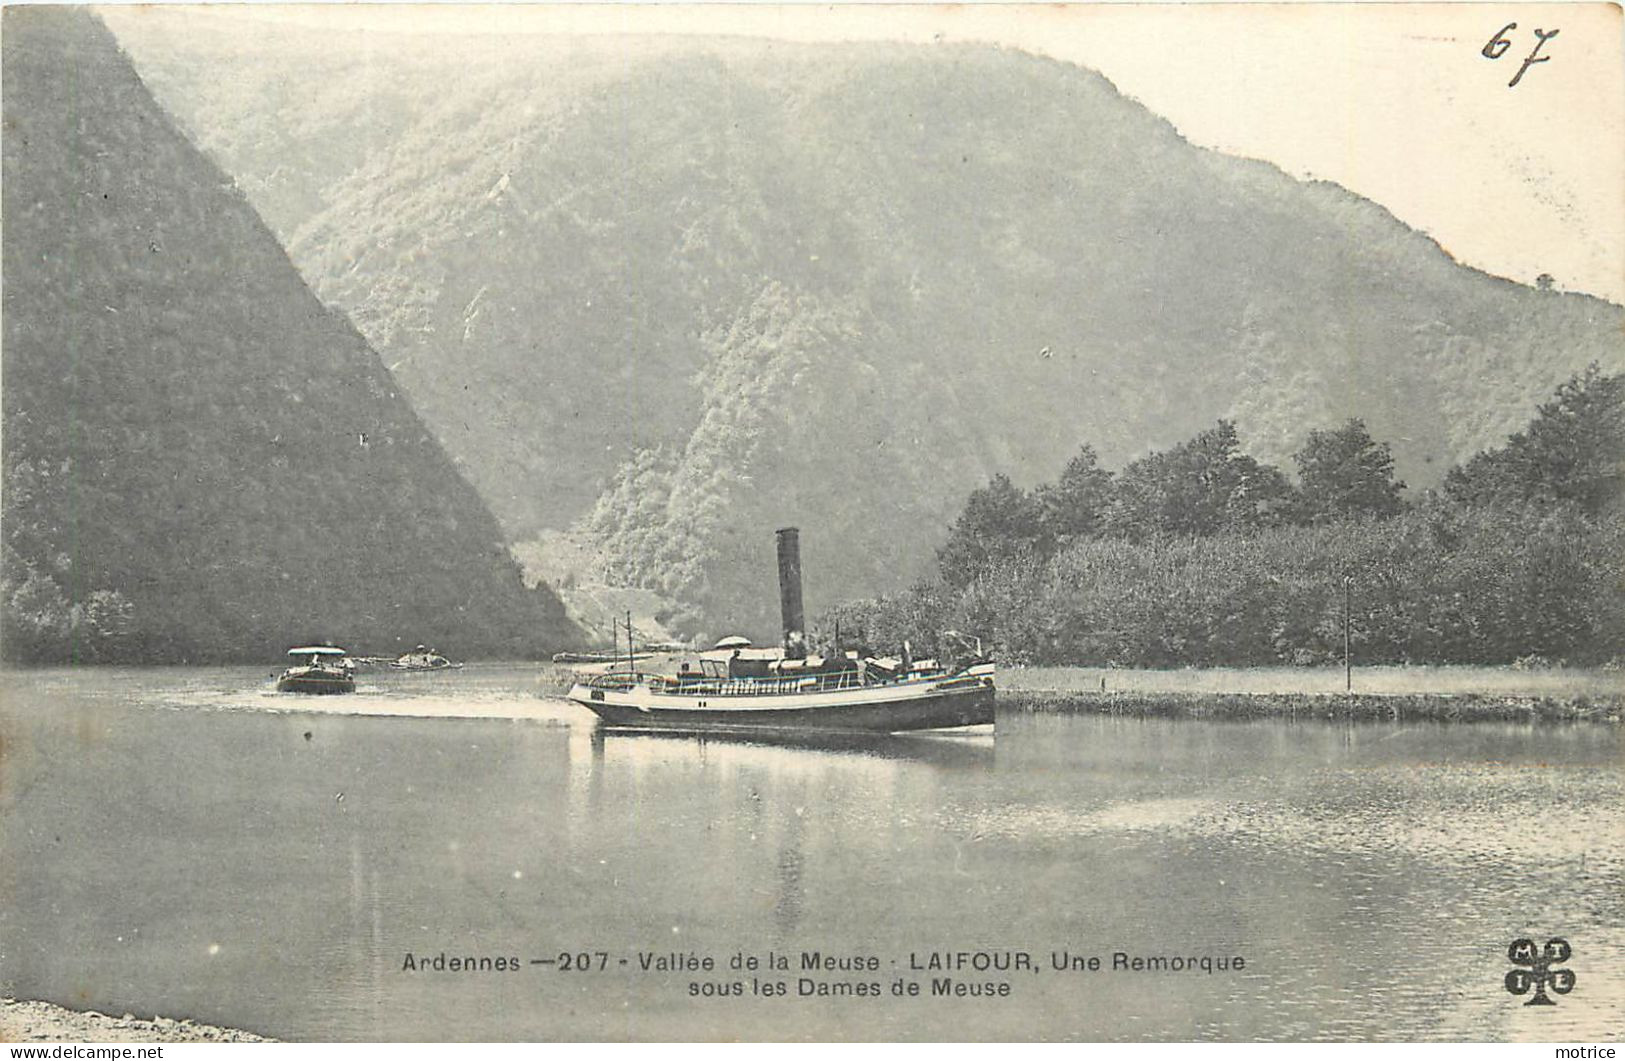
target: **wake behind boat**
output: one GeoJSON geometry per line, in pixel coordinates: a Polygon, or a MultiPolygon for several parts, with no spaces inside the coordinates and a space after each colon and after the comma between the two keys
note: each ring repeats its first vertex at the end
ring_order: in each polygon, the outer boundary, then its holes
{"type": "MultiPolygon", "coordinates": [[[[991,724],[995,716],[995,665],[982,657],[950,670],[931,660],[852,658],[821,659],[806,653],[802,612],[798,530],[789,527],[778,532],[779,575],[785,638],[784,657],[776,660],[746,660],[739,645],[728,660],[701,660],[697,669],[685,664],[676,676],[638,672],[629,661],[627,670],[600,675],[574,685],[567,695],[612,727],[697,732],[894,732],[991,724]]],[[[744,639],[725,639],[718,647],[724,647],[744,639]]]]}

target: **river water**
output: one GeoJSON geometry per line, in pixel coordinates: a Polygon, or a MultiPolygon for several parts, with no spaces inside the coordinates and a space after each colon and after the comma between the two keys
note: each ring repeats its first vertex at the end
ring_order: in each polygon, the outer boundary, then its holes
{"type": "Polygon", "coordinates": [[[0,993],[109,1012],[186,1017],[289,1039],[1360,1039],[1617,1040],[1625,1035],[1625,769],[1620,727],[1298,721],[1229,722],[1006,714],[992,736],[919,736],[804,745],[604,734],[574,705],[541,697],[534,667],[486,665],[448,674],[367,677],[357,696],[307,702],[270,693],[264,668],[49,671],[0,675],[0,993]],[[1518,937],[1568,939],[1576,987],[1548,1008],[1506,993],[1507,945],[1518,937]],[[980,952],[1029,970],[915,970],[940,953],[980,952]],[[439,956],[508,961],[518,969],[436,970],[439,956]],[[714,969],[661,971],[653,954],[711,958],[714,969]],[[289,706],[391,714],[508,716],[476,718],[312,714],[289,706]],[[944,979],[1008,995],[932,995],[944,979]],[[811,951],[859,969],[803,969],[811,951]],[[1139,958],[1180,958],[1163,969],[1112,968],[1139,958]],[[560,956],[586,952],[587,970],[563,969],[560,956]]]}

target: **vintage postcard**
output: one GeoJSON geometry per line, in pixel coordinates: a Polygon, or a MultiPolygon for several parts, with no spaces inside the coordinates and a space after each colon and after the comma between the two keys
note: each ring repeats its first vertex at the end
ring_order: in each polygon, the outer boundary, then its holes
{"type": "Polygon", "coordinates": [[[916,1040],[1618,1042],[1625,1026],[1625,53],[1617,4],[4,6],[0,26],[3,187],[3,558],[0,603],[0,1039],[78,1041],[916,1040]]]}

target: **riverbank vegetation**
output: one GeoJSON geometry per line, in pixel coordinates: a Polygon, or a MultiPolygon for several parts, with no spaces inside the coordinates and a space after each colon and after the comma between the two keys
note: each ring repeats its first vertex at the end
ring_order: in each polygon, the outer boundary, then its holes
{"type": "Polygon", "coordinates": [[[1346,673],[1343,667],[1289,667],[1141,669],[1090,667],[1015,667],[1002,670],[999,677],[1001,707],[1019,712],[1108,714],[1125,716],[1232,719],[1329,717],[1364,720],[1618,722],[1625,711],[1625,674],[1600,668],[1414,665],[1357,667],[1346,673]]]}
{"type": "Polygon", "coordinates": [[[1004,662],[1136,667],[1318,665],[1342,660],[1346,617],[1350,654],[1366,664],[1600,665],[1625,657],[1625,528],[1620,501],[1625,452],[1625,375],[1607,375],[1594,366],[1561,385],[1524,430],[1451,470],[1440,489],[1408,502],[1386,443],[1373,439],[1358,419],[1312,433],[1293,457],[1296,479],[1243,453],[1234,426],[1224,421],[1182,444],[1109,472],[1086,445],[1056,481],[1026,492],[1001,475],[971,495],[938,554],[938,572],[905,592],[831,609],[815,632],[887,647],[908,639],[917,652],[950,651],[937,632],[953,629],[976,635],[1004,662]]]}
{"type": "Polygon", "coordinates": [[[1107,714],[1135,717],[1191,718],[1234,720],[1258,718],[1376,720],[1563,722],[1619,722],[1621,714],[1620,697],[1518,696],[1347,693],[1332,698],[1285,694],[1192,694],[1131,692],[1107,693],[1017,693],[1001,694],[1001,710],[1043,713],[1107,714]]]}

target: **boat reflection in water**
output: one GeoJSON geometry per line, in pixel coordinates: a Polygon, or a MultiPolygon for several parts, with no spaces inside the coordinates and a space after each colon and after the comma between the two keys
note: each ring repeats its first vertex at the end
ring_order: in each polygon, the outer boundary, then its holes
{"type": "Polygon", "coordinates": [[[743,653],[749,642],[739,637],[722,639],[716,648],[731,652],[727,659],[701,659],[696,667],[685,662],[675,675],[639,672],[629,651],[627,667],[574,684],[567,697],[597,714],[607,727],[703,733],[886,733],[992,725],[995,720],[995,665],[979,654],[951,668],[932,660],[912,660],[906,642],[901,658],[861,658],[838,648],[835,658],[820,658],[807,653],[802,607],[798,530],[788,528],[778,531],[778,555],[784,635],[783,651],[774,658],[747,658],[743,653]]]}
{"type": "MultiPolygon", "coordinates": [[[[983,769],[994,765],[995,744],[991,730],[946,734],[901,734],[845,732],[821,732],[799,733],[784,731],[729,732],[721,731],[684,733],[598,726],[591,733],[592,757],[600,762],[611,749],[624,748],[653,753],[666,751],[681,755],[697,749],[702,757],[709,748],[718,748],[729,756],[749,759],[752,750],[818,753],[822,756],[924,764],[949,769],[983,769]]],[[[774,757],[775,764],[783,765],[783,757],[774,757]]]]}

